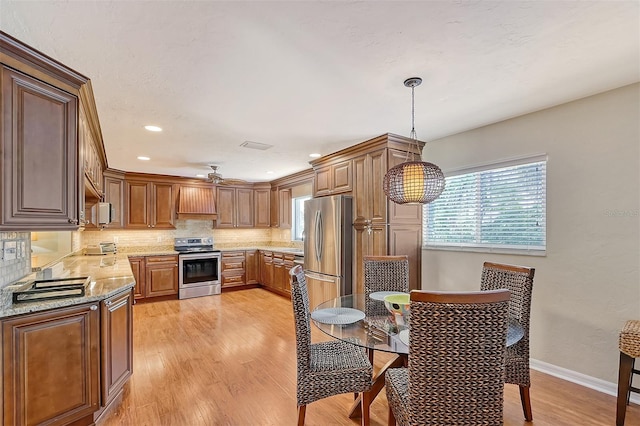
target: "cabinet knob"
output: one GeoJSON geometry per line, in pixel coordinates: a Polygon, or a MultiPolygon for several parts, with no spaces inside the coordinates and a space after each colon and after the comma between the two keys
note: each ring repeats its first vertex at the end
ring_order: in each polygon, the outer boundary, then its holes
{"type": "Polygon", "coordinates": [[[108,308],[110,306],[112,305],[112,301],[106,301],[105,304],[108,308]]]}
{"type": "Polygon", "coordinates": [[[78,224],[78,220],[72,219],[68,219],[68,223],[73,224],[78,224]]]}
{"type": "Polygon", "coordinates": [[[92,305],[90,308],[90,310],[95,311],[99,308],[95,305],[92,305]]]}
{"type": "Polygon", "coordinates": [[[152,225],[148,225],[149,229],[151,226],[152,225]]]}

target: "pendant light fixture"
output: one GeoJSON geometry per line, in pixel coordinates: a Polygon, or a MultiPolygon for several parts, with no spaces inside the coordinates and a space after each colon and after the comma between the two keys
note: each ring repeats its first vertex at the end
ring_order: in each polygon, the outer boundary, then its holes
{"type": "MultiPolygon", "coordinates": [[[[388,198],[398,204],[416,203],[425,204],[430,203],[440,196],[444,189],[445,185],[445,179],[442,170],[436,165],[428,162],[416,161],[409,161],[409,149],[405,162],[395,166],[388,171],[384,177],[383,184],[383,189],[388,198]]],[[[422,83],[422,79],[418,77],[413,77],[405,80],[404,85],[411,88],[412,98],[412,125],[410,137],[415,143],[417,152],[421,154],[415,129],[414,88],[422,83]]]]}

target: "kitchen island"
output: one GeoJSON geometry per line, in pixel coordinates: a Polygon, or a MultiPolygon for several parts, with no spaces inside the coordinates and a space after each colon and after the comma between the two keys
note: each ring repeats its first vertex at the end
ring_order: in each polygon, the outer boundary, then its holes
{"type": "Polygon", "coordinates": [[[50,278],[75,277],[90,277],[83,296],[12,304],[12,293],[38,277],[35,273],[16,283],[3,289],[0,316],[3,343],[2,384],[3,403],[1,412],[3,424],[59,424],[90,425],[100,420],[102,415],[121,401],[124,387],[132,373],[133,357],[133,317],[132,312],[134,280],[126,253],[97,256],[70,255],[62,259],[50,278]]]}

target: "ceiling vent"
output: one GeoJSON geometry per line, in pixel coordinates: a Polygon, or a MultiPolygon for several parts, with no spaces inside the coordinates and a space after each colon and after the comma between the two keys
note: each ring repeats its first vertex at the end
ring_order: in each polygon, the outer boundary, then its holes
{"type": "Polygon", "coordinates": [[[273,145],[265,144],[257,142],[247,141],[243,142],[240,146],[251,149],[260,150],[266,150],[272,147],[273,147],[273,145]]]}

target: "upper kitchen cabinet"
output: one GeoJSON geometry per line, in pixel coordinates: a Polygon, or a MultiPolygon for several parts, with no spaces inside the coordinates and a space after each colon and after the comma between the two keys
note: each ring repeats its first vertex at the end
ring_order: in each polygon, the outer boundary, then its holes
{"type": "MultiPolygon", "coordinates": [[[[271,227],[285,229],[290,229],[292,225],[292,213],[293,207],[292,205],[293,193],[296,188],[305,187],[312,188],[315,177],[313,169],[308,169],[276,180],[271,182],[270,211],[270,217],[271,227]]],[[[304,195],[310,195],[311,189],[309,189],[310,192],[304,195]]]]}
{"type": "Polygon", "coordinates": [[[270,185],[268,184],[254,184],[254,228],[270,228],[271,212],[271,204],[270,185]]]}
{"type": "Polygon", "coordinates": [[[81,86],[87,83],[87,78],[49,57],[25,45],[4,33],[0,32],[0,108],[0,133],[2,154],[0,176],[2,189],[0,215],[0,230],[74,230],[78,228],[80,213],[79,199],[80,191],[78,155],[78,97],[81,86]]]}
{"type": "Polygon", "coordinates": [[[205,183],[199,184],[192,183],[190,184],[180,184],[178,208],[178,217],[187,219],[192,218],[200,219],[198,218],[216,219],[217,211],[215,197],[215,187],[211,184],[205,183]]]}
{"type": "Polygon", "coordinates": [[[352,160],[346,160],[330,164],[321,166],[317,168],[314,167],[315,174],[314,181],[314,197],[347,193],[352,190],[352,160]]]}
{"type": "Polygon", "coordinates": [[[125,192],[124,187],[124,172],[111,169],[112,170],[105,170],[103,175],[104,177],[104,182],[103,186],[105,195],[104,198],[105,202],[110,203],[112,207],[112,213],[111,222],[107,225],[108,229],[120,229],[125,227],[124,214],[124,207],[125,203],[124,196],[125,192]]]}
{"type": "Polygon", "coordinates": [[[125,228],[132,229],[175,229],[177,183],[170,181],[163,181],[161,176],[125,173],[125,228]]]}
{"type": "Polygon", "coordinates": [[[104,198],[103,173],[107,168],[107,160],[99,121],[92,88],[91,81],[88,81],[80,90],[79,129],[79,146],[82,171],[84,175],[85,193],[92,192],[96,198],[100,199],[104,198]]]}
{"type": "Polygon", "coordinates": [[[218,208],[216,224],[216,228],[250,228],[254,226],[254,192],[252,188],[248,187],[217,186],[217,198],[218,208]]]}

